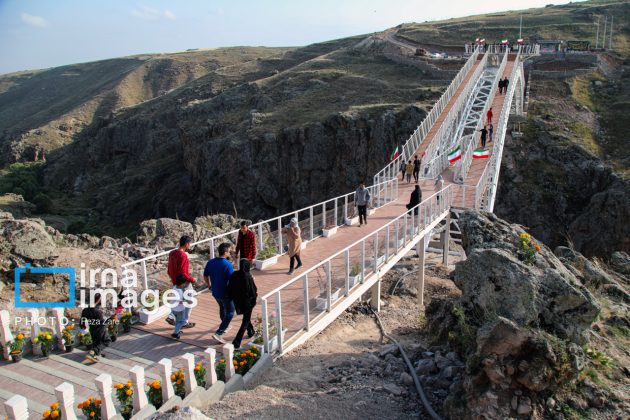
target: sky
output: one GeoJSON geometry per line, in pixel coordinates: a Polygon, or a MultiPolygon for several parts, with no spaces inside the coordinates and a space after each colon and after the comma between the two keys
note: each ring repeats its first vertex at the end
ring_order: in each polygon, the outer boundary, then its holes
{"type": "Polygon", "coordinates": [[[0,74],[22,70],[44,68],[136,54],[181,51],[192,48],[224,47],[241,45],[258,46],[298,46],[350,36],[380,31],[404,22],[421,22],[483,13],[539,7],[549,4],[550,0],[388,0],[192,0],[0,0],[0,74]]]}

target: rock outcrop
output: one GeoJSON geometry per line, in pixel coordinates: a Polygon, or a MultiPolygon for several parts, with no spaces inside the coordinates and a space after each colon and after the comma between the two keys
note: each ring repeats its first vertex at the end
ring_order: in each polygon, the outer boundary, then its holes
{"type": "Polygon", "coordinates": [[[581,345],[587,341],[586,333],[599,314],[599,304],[574,270],[566,267],[561,260],[545,246],[531,238],[532,257],[526,253],[521,234],[525,233],[521,226],[510,224],[489,213],[467,211],[461,215],[458,223],[462,232],[462,243],[468,258],[457,264],[453,274],[454,282],[462,291],[462,296],[457,301],[433,299],[426,311],[430,327],[438,339],[446,341],[465,355],[467,360],[466,375],[452,387],[445,404],[445,413],[451,418],[505,418],[519,416],[542,417],[545,398],[576,377],[585,364],[585,357],[581,345]]]}

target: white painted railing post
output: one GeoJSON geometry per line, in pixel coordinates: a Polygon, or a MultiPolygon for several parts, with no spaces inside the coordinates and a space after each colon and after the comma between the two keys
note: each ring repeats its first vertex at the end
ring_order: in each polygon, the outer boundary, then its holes
{"type": "Polygon", "coordinates": [[[235,369],[233,364],[234,352],[234,345],[230,343],[223,345],[223,355],[225,362],[225,376],[226,382],[230,380],[235,374],[235,369]]]}
{"type": "Polygon", "coordinates": [[[263,343],[263,351],[269,354],[271,353],[271,349],[269,343],[269,319],[267,305],[267,299],[261,299],[262,324],[263,328],[262,327],[263,343]]]}
{"type": "Polygon", "coordinates": [[[326,284],[327,292],[326,299],[327,297],[326,310],[328,312],[330,312],[332,304],[332,281],[331,264],[331,260],[327,261],[325,271],[326,269],[326,284]]]}
{"type": "Polygon", "coordinates": [[[34,340],[38,337],[40,331],[39,322],[38,324],[39,313],[38,309],[32,308],[27,310],[31,324],[31,337],[32,351],[33,355],[40,355],[42,354],[41,350],[41,346],[37,344],[34,340]]]}
{"type": "Polygon", "coordinates": [[[148,401],[146,393],[144,388],[145,376],[145,372],[143,367],[136,365],[130,369],[130,378],[132,383],[133,389],[133,414],[137,413],[143,409],[148,405],[148,401]]]}
{"type": "Polygon", "coordinates": [[[215,368],[216,352],[215,348],[209,348],[204,351],[204,357],[206,361],[206,371],[205,376],[206,388],[209,388],[217,382],[217,377],[215,368]]]}
{"type": "Polygon", "coordinates": [[[188,395],[194,391],[197,387],[196,378],[194,372],[195,364],[195,360],[194,355],[190,353],[186,353],[181,357],[184,361],[184,367],[185,385],[186,395],[188,395]]]}
{"type": "Polygon", "coordinates": [[[308,331],[310,327],[310,311],[309,294],[309,290],[308,273],[304,275],[303,285],[304,305],[304,312],[305,330],[308,331]]]}
{"type": "Polygon", "coordinates": [[[74,388],[70,383],[64,382],[55,388],[55,395],[60,406],[61,416],[61,420],[76,420],[77,418],[75,413],[74,408],[75,397],[74,388]]]}
{"type": "Polygon", "coordinates": [[[281,354],[283,350],[283,336],[282,309],[281,292],[279,289],[276,293],[276,318],[275,322],[277,333],[278,352],[281,354]]]}
{"type": "Polygon", "coordinates": [[[148,284],[148,273],[147,269],[146,260],[144,261],[142,261],[143,277],[143,286],[144,290],[148,290],[149,289],[148,284]]]}
{"type": "Polygon", "coordinates": [[[257,231],[258,229],[259,250],[263,250],[264,248],[263,228],[263,223],[259,223],[257,231]]]}
{"type": "Polygon", "coordinates": [[[98,389],[99,394],[101,401],[101,418],[104,420],[108,420],[116,416],[116,410],[113,402],[112,393],[112,377],[108,374],[104,373],[95,378],[95,382],[98,389]]]}
{"type": "Polygon", "coordinates": [[[64,312],[63,308],[52,308],[54,328],[55,333],[57,337],[57,348],[61,350],[65,350],[65,344],[63,338],[63,316],[64,312]]]}
{"type": "Polygon", "coordinates": [[[174,388],[171,380],[172,370],[172,361],[167,358],[162,358],[158,363],[159,373],[161,385],[161,389],[162,399],[163,403],[165,403],[174,396],[174,388]]]}
{"type": "Polygon", "coordinates": [[[29,418],[28,407],[26,398],[22,396],[18,395],[11,396],[11,398],[4,402],[4,406],[6,414],[9,420],[28,420],[29,418]]]}
{"type": "Polygon", "coordinates": [[[10,314],[8,310],[0,310],[0,338],[3,350],[3,357],[6,361],[10,359],[10,350],[6,343],[12,341],[13,337],[12,333],[10,329],[10,314]]]}

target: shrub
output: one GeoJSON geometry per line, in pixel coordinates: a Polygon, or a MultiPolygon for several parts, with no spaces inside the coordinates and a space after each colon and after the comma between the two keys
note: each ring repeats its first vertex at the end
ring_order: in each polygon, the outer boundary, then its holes
{"type": "Polygon", "coordinates": [[[53,203],[51,198],[47,195],[43,193],[39,193],[34,197],[32,201],[36,207],[36,211],[41,214],[42,213],[51,213],[53,208],[53,203]]]}
{"type": "Polygon", "coordinates": [[[184,369],[180,368],[179,370],[171,375],[171,380],[173,384],[175,395],[176,395],[183,399],[185,398],[185,386],[184,369]]]}
{"type": "MultiPolygon", "coordinates": [[[[232,362],[235,369],[235,373],[242,375],[246,374],[260,357],[260,351],[255,347],[251,348],[241,352],[235,352],[232,362]]],[[[218,380],[226,381],[225,374],[226,360],[221,358],[215,367],[218,380]]]]}
{"type": "Polygon", "coordinates": [[[128,381],[126,384],[118,383],[114,385],[116,396],[120,406],[120,410],[123,417],[130,416],[133,410],[133,390],[131,381],[128,381]]]}
{"type": "Polygon", "coordinates": [[[50,409],[45,410],[42,414],[42,418],[45,419],[50,419],[54,420],[60,418],[61,416],[61,411],[59,407],[59,403],[58,402],[54,402],[54,403],[50,405],[50,409]]]}
{"type": "Polygon", "coordinates": [[[161,380],[155,380],[146,384],[150,388],[147,392],[147,396],[150,404],[152,404],[156,409],[161,407],[163,403],[161,385],[161,380]]]}
{"type": "Polygon", "coordinates": [[[90,396],[90,398],[81,403],[78,404],[77,408],[81,410],[85,417],[91,420],[101,420],[101,400],[90,396]]]}
{"type": "Polygon", "coordinates": [[[25,342],[25,338],[23,334],[22,333],[18,333],[15,338],[11,341],[6,343],[7,346],[12,354],[20,353],[23,349],[25,342]]]}

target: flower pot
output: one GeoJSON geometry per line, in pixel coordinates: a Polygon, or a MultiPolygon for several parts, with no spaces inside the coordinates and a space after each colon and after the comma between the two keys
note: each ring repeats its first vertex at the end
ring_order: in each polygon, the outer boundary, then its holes
{"type": "Polygon", "coordinates": [[[50,351],[51,350],[42,348],[41,350],[42,352],[42,356],[44,357],[48,357],[50,352],[50,351]]]}
{"type": "Polygon", "coordinates": [[[111,342],[116,342],[117,338],[117,335],[112,335],[110,336],[111,342]]]}
{"type": "Polygon", "coordinates": [[[323,237],[329,237],[337,233],[337,227],[329,227],[331,228],[326,228],[322,230],[323,237]]]}
{"type": "Polygon", "coordinates": [[[361,277],[361,275],[359,274],[355,276],[349,276],[349,287],[350,289],[354,287],[355,285],[360,283],[361,277]]]}
{"type": "Polygon", "coordinates": [[[351,226],[355,225],[359,223],[359,218],[357,215],[356,217],[350,218],[345,218],[345,224],[349,226],[351,226]]]}
{"type": "Polygon", "coordinates": [[[73,346],[71,345],[65,345],[65,352],[68,353],[72,352],[73,350],[73,346]]]}
{"type": "MultiPolygon", "coordinates": [[[[375,270],[385,262],[385,255],[381,255],[383,256],[378,257],[376,261],[376,266],[372,268],[375,270]]],[[[372,265],[374,265],[374,261],[372,258],[372,265]]]]}
{"type": "Polygon", "coordinates": [[[16,363],[22,360],[22,358],[23,354],[22,351],[15,353],[11,353],[11,358],[14,363],[16,363]]]}
{"type": "Polygon", "coordinates": [[[150,311],[146,308],[142,308],[138,313],[139,322],[143,324],[149,324],[168,315],[171,311],[171,308],[167,305],[161,305],[156,310],[150,311]]]}
{"type": "MultiPolygon", "coordinates": [[[[324,294],[317,297],[316,298],[316,308],[320,310],[326,309],[327,307],[327,298],[325,292],[324,294]]],[[[331,304],[338,300],[340,295],[341,289],[338,289],[332,293],[331,296],[331,304]]]]}
{"type": "Polygon", "coordinates": [[[255,268],[258,270],[263,270],[267,268],[272,265],[276,264],[278,260],[278,256],[277,255],[270,258],[263,260],[255,260],[255,268]]]}
{"type": "Polygon", "coordinates": [[[123,332],[128,333],[129,333],[131,329],[131,325],[127,324],[123,324],[122,326],[123,328],[123,332]]]}

